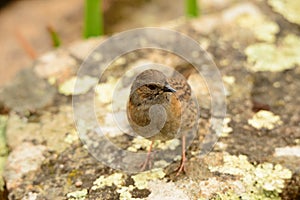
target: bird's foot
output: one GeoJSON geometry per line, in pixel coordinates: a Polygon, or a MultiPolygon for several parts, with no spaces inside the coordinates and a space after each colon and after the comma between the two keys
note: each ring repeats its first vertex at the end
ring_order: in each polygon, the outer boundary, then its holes
{"type": "Polygon", "coordinates": [[[186,159],[185,156],[181,159],[181,163],[179,167],[176,171],[177,171],[176,176],[177,176],[182,173],[185,173],[185,163],[186,159]]]}
{"type": "Polygon", "coordinates": [[[147,169],[151,169],[152,167],[151,156],[147,156],[146,160],[141,164],[141,171],[145,171],[147,169]]]}
{"type": "Polygon", "coordinates": [[[144,171],[147,167],[148,165],[150,170],[152,167],[151,157],[151,153],[153,145],[153,141],[152,141],[148,150],[146,159],[141,165],[141,171],[144,171]]]}

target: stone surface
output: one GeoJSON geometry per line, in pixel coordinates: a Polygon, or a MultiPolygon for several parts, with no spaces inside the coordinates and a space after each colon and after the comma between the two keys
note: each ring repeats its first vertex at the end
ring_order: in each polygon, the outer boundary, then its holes
{"type": "Polygon", "coordinates": [[[6,168],[4,173],[4,177],[6,181],[6,185],[8,190],[10,190],[18,187],[22,182],[22,176],[26,174],[31,171],[35,171],[38,169],[45,158],[43,155],[44,151],[46,150],[46,146],[40,145],[34,145],[30,143],[22,143],[21,145],[15,148],[13,152],[9,155],[7,162],[6,168]]]}
{"type": "Polygon", "coordinates": [[[1,93],[0,100],[5,104],[3,105],[14,111],[23,113],[30,112],[34,112],[47,106],[49,106],[53,103],[55,95],[55,89],[45,80],[40,77],[36,74],[30,69],[24,69],[16,76],[15,80],[5,87],[3,89],[1,93]]]}
{"type": "MultiPolygon", "coordinates": [[[[206,138],[210,125],[210,99],[205,80],[195,75],[195,70],[190,70],[188,63],[169,53],[151,50],[130,53],[114,61],[99,82],[95,100],[95,111],[87,110],[80,114],[89,116],[90,112],[95,113],[98,121],[105,130],[105,136],[122,151],[146,152],[148,143],[116,130],[119,126],[114,124],[113,107],[110,103],[118,101],[108,96],[113,92],[119,92],[123,95],[130,85],[130,73],[126,72],[133,67],[150,62],[159,62],[175,68],[187,77],[200,101],[201,117],[198,134],[188,148],[187,155],[186,173],[176,176],[176,170],[179,164],[180,156],[166,157],[171,164],[166,167],[145,173],[127,173],[104,166],[88,153],[87,146],[80,143],[72,119],[71,99],[61,94],[55,104],[39,113],[27,117],[11,112],[9,116],[7,132],[8,145],[11,149],[5,175],[10,199],[34,198],[39,199],[172,199],[204,199],[299,199],[300,195],[300,159],[298,155],[300,132],[299,100],[300,88],[300,69],[297,62],[287,68],[275,71],[267,68],[263,71],[250,70],[254,60],[249,60],[246,51],[247,47],[261,42],[252,26],[244,26],[245,20],[253,20],[252,15],[261,17],[269,23],[276,23],[280,28],[279,35],[266,29],[267,37],[271,35],[280,42],[285,36],[280,33],[289,31],[284,27],[294,27],[267,6],[265,2],[256,2],[236,5],[214,15],[190,21],[181,21],[174,25],[174,28],[188,35],[205,46],[219,68],[226,88],[227,112],[224,122],[224,128],[217,143],[209,154],[199,156],[203,139],[206,138]],[[121,88],[114,89],[117,81],[122,76],[121,88]],[[212,24],[206,31],[202,29],[208,23],[212,24]],[[262,113],[266,114],[258,119],[254,117],[262,113]],[[254,125],[258,120],[263,126],[254,125]],[[239,21],[241,17],[249,16],[239,21]]],[[[77,67],[85,51],[95,44],[94,42],[79,42],[67,51],[65,60],[76,60],[77,67]],[[78,54],[76,47],[84,51],[78,54]]],[[[133,158],[122,161],[122,152],[111,152],[110,147],[101,152],[96,148],[95,152],[103,158],[114,160],[118,164],[125,162],[131,164],[138,162],[133,158]]],[[[87,120],[76,128],[85,130],[87,137],[94,139],[91,143],[100,149],[108,143],[95,132],[87,132],[91,125],[87,120]]],[[[166,160],[157,160],[159,154],[153,155],[153,165],[166,163],[166,160]]],[[[118,114],[124,114],[125,108],[119,101],[116,106],[118,114]]],[[[177,144],[169,147],[180,153],[180,147],[177,140],[177,144]]],[[[56,76],[56,72],[43,75],[44,79],[56,76]]],[[[68,70],[66,81],[76,73],[68,70]]],[[[153,147],[169,149],[157,142],[153,147]]],[[[300,31],[295,27],[292,32],[299,37],[300,31]]],[[[60,87],[60,81],[52,87],[60,87]]],[[[81,105],[85,107],[86,102],[84,98],[81,105]]],[[[122,101],[126,102],[127,97],[123,97],[122,101]]],[[[221,91],[209,91],[217,93],[221,91]]]]}

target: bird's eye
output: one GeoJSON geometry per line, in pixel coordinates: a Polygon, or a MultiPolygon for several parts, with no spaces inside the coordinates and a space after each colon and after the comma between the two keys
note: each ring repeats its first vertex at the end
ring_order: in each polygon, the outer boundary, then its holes
{"type": "Polygon", "coordinates": [[[157,88],[153,85],[148,85],[147,87],[151,90],[155,90],[157,88]]]}

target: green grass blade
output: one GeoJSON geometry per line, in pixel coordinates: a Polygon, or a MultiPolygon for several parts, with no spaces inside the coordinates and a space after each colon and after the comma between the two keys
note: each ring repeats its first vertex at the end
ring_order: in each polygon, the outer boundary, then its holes
{"type": "Polygon", "coordinates": [[[186,16],[190,18],[198,17],[199,15],[199,9],[197,4],[197,0],[185,0],[186,8],[186,16]]]}
{"type": "Polygon", "coordinates": [[[85,0],[85,4],[84,23],[84,37],[87,38],[95,36],[103,35],[103,21],[102,4],[102,0],[85,0]]]}
{"type": "Polygon", "coordinates": [[[59,36],[57,32],[55,31],[53,27],[49,25],[47,28],[48,31],[50,35],[52,40],[53,46],[57,48],[58,47],[61,45],[61,41],[59,36]]]}

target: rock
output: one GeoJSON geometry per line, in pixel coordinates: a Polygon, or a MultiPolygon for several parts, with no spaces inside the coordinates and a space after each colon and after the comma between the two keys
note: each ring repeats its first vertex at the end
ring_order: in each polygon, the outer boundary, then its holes
{"type": "Polygon", "coordinates": [[[149,183],[149,188],[151,192],[147,199],[150,200],[155,200],[159,199],[164,200],[188,200],[190,199],[186,193],[182,190],[180,189],[172,182],[167,183],[163,181],[154,181],[149,183]]]}
{"type": "MultiPolygon", "coordinates": [[[[195,69],[189,70],[191,66],[177,56],[152,50],[142,50],[138,52],[132,52],[116,60],[100,81],[96,93],[93,110],[87,106],[88,101],[84,98],[78,105],[84,108],[80,113],[81,117],[87,116],[88,120],[80,122],[77,128],[85,133],[80,136],[91,138],[88,142],[81,145],[74,125],[70,101],[66,101],[40,112],[36,122],[12,112],[9,116],[7,134],[8,144],[12,151],[8,160],[5,176],[11,199],[64,199],[68,198],[93,199],[235,199],[296,199],[300,196],[299,155],[299,105],[300,71],[297,65],[276,72],[271,70],[263,71],[250,70],[249,66],[258,60],[247,60],[245,49],[259,41],[251,26],[243,27],[238,18],[245,14],[260,16],[268,22],[281,28],[288,23],[266,8],[259,2],[239,4],[217,14],[190,21],[182,21],[173,27],[198,41],[202,41],[219,68],[226,88],[227,112],[221,124],[225,127],[220,135],[208,133],[218,116],[211,116],[211,98],[220,96],[223,91],[214,87],[209,91],[206,86],[210,83],[204,77],[198,75],[195,69]],[[156,152],[152,154],[154,167],[171,162],[165,169],[160,168],[146,172],[138,172],[139,159],[134,156],[125,157],[124,152],[130,151],[132,155],[145,153],[150,141],[137,138],[115,124],[116,116],[123,116],[121,125],[127,121],[125,109],[127,96],[124,90],[130,86],[130,74],[125,74],[133,67],[151,63],[148,61],[154,61],[168,65],[183,73],[189,80],[202,110],[199,128],[199,132],[188,147],[187,154],[186,173],[175,176],[181,155],[180,140],[176,140],[173,144],[156,142],[153,147],[156,152]],[[89,154],[93,152],[95,157],[113,162],[115,168],[125,164],[136,170],[133,174],[107,167],[89,154]],[[208,141],[212,147],[218,139],[218,144],[208,151],[202,143],[208,141]],[[92,121],[94,114],[101,129],[94,128],[92,121]],[[162,153],[157,150],[167,149],[165,159],[159,159],[162,153]],[[121,94],[115,98],[108,96],[114,92],[121,94]],[[123,88],[115,89],[114,84],[120,84],[123,88]],[[87,146],[93,144],[94,152],[87,146]],[[170,154],[171,150],[177,151],[176,155],[170,154]],[[127,76],[118,83],[118,78],[127,76]],[[43,155],[47,149],[48,156],[43,155]],[[115,107],[110,104],[115,102],[115,107]]],[[[48,78],[52,76],[56,77],[65,72],[69,77],[74,76],[72,70],[76,68],[75,60],[83,60],[90,50],[102,39],[76,43],[63,53],[55,52],[50,54],[50,62],[41,62],[39,75],[48,78]],[[61,57],[61,69],[51,69],[51,59],[61,57]]],[[[273,38],[267,42],[280,41],[286,36],[267,31],[273,38]]],[[[102,57],[96,54],[94,66],[99,67],[98,62],[102,57]]],[[[282,54],[283,61],[290,59],[286,54],[282,54]]],[[[29,79],[19,80],[19,86],[29,79]]],[[[246,24],[251,17],[243,19],[246,24]]],[[[286,45],[288,53],[291,45],[286,45]]]]}
{"type": "Polygon", "coordinates": [[[38,144],[46,144],[48,149],[52,151],[60,152],[72,144],[78,142],[79,140],[75,127],[73,127],[72,112],[72,108],[69,106],[63,106],[58,108],[58,112],[54,114],[50,112],[43,112],[42,116],[36,121],[30,121],[25,117],[21,117],[16,114],[11,113],[9,119],[8,119],[6,135],[7,139],[7,145],[13,150],[25,142],[31,142],[33,141],[38,144]]]}
{"type": "Polygon", "coordinates": [[[101,37],[103,38],[92,38],[85,41],[79,41],[74,43],[69,46],[68,50],[72,56],[81,61],[84,61],[91,52],[92,50],[98,46],[104,41],[105,37],[101,37]]]}
{"type": "Polygon", "coordinates": [[[34,145],[30,143],[23,143],[12,151],[9,155],[7,162],[6,169],[5,167],[4,177],[6,181],[6,185],[8,190],[11,191],[17,188],[21,182],[21,177],[31,171],[37,170],[38,169],[45,158],[43,155],[46,149],[46,147],[42,145],[34,145]]]}
{"type": "Polygon", "coordinates": [[[23,113],[30,112],[34,112],[52,104],[54,100],[55,94],[56,93],[55,88],[51,86],[47,81],[39,77],[29,68],[21,71],[17,75],[14,81],[3,89],[0,96],[0,101],[3,101],[4,105],[10,109],[19,112],[23,113]]]}
{"type": "Polygon", "coordinates": [[[48,79],[49,78],[55,78],[55,80],[59,83],[63,82],[74,74],[75,74],[77,69],[78,69],[78,64],[76,60],[76,59],[71,56],[70,56],[69,52],[64,49],[58,49],[60,50],[50,52],[45,54],[39,58],[36,62],[34,66],[34,70],[37,75],[42,78],[48,79]]]}

